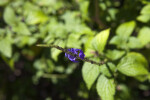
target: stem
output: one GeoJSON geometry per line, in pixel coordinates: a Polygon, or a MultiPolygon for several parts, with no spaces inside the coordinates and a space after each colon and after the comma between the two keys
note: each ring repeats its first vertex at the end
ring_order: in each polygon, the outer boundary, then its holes
{"type": "Polygon", "coordinates": [[[114,78],[114,74],[113,73],[108,65],[108,63],[106,63],[106,66],[108,70],[112,77],[113,78],[114,78]]]}
{"type": "Polygon", "coordinates": [[[46,78],[66,78],[67,76],[68,75],[62,74],[63,75],[55,74],[43,74],[43,77],[46,78]]]}
{"type": "Polygon", "coordinates": [[[82,59],[77,55],[69,51],[68,50],[58,46],[50,44],[49,45],[47,44],[37,44],[37,46],[42,47],[50,47],[55,48],[61,50],[61,51],[66,53],[77,58],[78,59],[86,62],[90,62],[91,64],[95,64],[100,66],[101,65],[105,64],[105,61],[97,62],[94,61],[87,58],[82,59]]]}

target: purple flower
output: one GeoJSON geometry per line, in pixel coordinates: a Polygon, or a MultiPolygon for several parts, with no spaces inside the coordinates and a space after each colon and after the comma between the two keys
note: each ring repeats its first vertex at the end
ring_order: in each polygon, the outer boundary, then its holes
{"type": "MultiPolygon", "coordinates": [[[[81,49],[74,49],[74,48],[68,49],[68,51],[72,52],[74,54],[78,55],[81,59],[84,59],[85,56],[83,52],[81,49]],[[79,55],[78,54],[79,54],[79,55]]],[[[69,55],[69,54],[65,53],[65,57],[68,57],[69,59],[70,60],[74,62],[78,62],[78,61],[76,61],[77,58],[75,56],[69,55]]]]}

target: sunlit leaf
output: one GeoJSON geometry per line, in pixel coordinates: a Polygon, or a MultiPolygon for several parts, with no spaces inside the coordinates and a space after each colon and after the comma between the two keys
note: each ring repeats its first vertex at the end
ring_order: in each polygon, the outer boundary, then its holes
{"type": "Polygon", "coordinates": [[[136,53],[132,52],[134,53],[129,53],[128,55],[123,58],[122,59],[118,65],[117,67],[120,72],[128,76],[135,76],[144,75],[148,74],[148,70],[147,67],[148,69],[148,64],[145,58],[141,54],[137,53],[136,53]]]}
{"type": "Polygon", "coordinates": [[[0,0],[0,6],[3,6],[7,4],[10,0],[0,0]]]}
{"type": "Polygon", "coordinates": [[[106,55],[109,59],[114,60],[116,60],[123,56],[125,53],[125,51],[115,50],[108,50],[106,51],[106,55]]]}
{"type": "Polygon", "coordinates": [[[13,70],[14,70],[14,59],[12,59],[8,58],[4,55],[5,56],[1,55],[2,59],[6,62],[4,63],[7,63],[9,67],[13,70]]]}
{"type": "Polygon", "coordinates": [[[106,64],[100,66],[100,72],[106,76],[111,77],[113,76],[112,73],[113,75],[116,70],[116,66],[112,63],[110,62],[106,64]]]}
{"type": "Polygon", "coordinates": [[[102,31],[96,35],[92,42],[92,44],[95,50],[96,50],[100,53],[104,51],[102,50],[104,50],[109,36],[110,30],[111,29],[107,29],[102,31]]]}
{"type": "Polygon", "coordinates": [[[89,36],[88,38],[87,36],[87,39],[84,45],[86,46],[84,46],[85,48],[85,53],[86,57],[89,57],[95,55],[94,52],[95,51],[92,45],[92,42],[93,36],[89,36]]]}
{"type": "Polygon", "coordinates": [[[139,16],[138,15],[137,20],[141,22],[146,23],[149,21],[150,21],[150,14],[144,14],[139,16]]]}
{"type": "Polygon", "coordinates": [[[7,6],[4,11],[4,15],[3,15],[5,22],[9,25],[13,26],[17,24],[17,18],[14,11],[12,7],[8,6],[7,6]]]}
{"type": "Polygon", "coordinates": [[[81,43],[80,39],[79,41],[80,35],[74,34],[73,33],[69,35],[67,42],[67,46],[71,48],[78,48],[79,50],[81,43]]]}
{"type": "Polygon", "coordinates": [[[31,33],[25,23],[21,22],[19,22],[17,26],[16,28],[15,26],[15,30],[18,34],[19,35],[31,35],[31,33]]]}
{"type": "Polygon", "coordinates": [[[85,82],[89,90],[91,88],[93,84],[96,80],[100,72],[99,67],[98,65],[93,64],[86,62],[85,62],[82,68],[82,75],[85,82]]]}
{"type": "Polygon", "coordinates": [[[39,7],[32,4],[28,2],[24,5],[25,10],[24,8],[24,14],[26,17],[26,19],[25,19],[28,24],[33,25],[40,23],[46,22],[48,20],[48,16],[41,10],[40,9],[39,7]]]}
{"type": "Polygon", "coordinates": [[[141,12],[141,14],[150,14],[150,4],[149,4],[145,6],[144,7],[141,12]]]}
{"type": "Polygon", "coordinates": [[[119,48],[125,49],[128,48],[127,43],[128,38],[126,37],[120,36],[116,35],[118,36],[115,36],[111,39],[109,43],[115,45],[119,48]]]}
{"type": "Polygon", "coordinates": [[[141,48],[142,48],[142,44],[138,38],[134,37],[130,37],[129,40],[128,44],[129,48],[134,49],[138,48],[136,49],[141,48]]]}
{"type": "Polygon", "coordinates": [[[82,13],[82,18],[85,20],[89,20],[89,16],[88,18],[89,14],[88,9],[89,5],[89,1],[82,1],[80,4],[80,10],[82,13]]]}
{"type": "Polygon", "coordinates": [[[0,51],[3,55],[7,57],[11,57],[12,56],[12,52],[11,41],[6,38],[5,38],[1,40],[0,41],[0,51]]]}
{"type": "Polygon", "coordinates": [[[131,22],[126,22],[122,24],[117,28],[116,33],[118,35],[119,35],[123,37],[129,37],[132,33],[135,27],[136,23],[133,21],[129,21],[131,22]]]}
{"type": "Polygon", "coordinates": [[[144,27],[139,31],[138,38],[142,44],[143,45],[145,45],[150,42],[150,28],[148,27],[144,27]]]}
{"type": "Polygon", "coordinates": [[[115,86],[114,79],[109,79],[103,75],[101,75],[98,79],[96,87],[98,94],[101,98],[103,100],[114,100],[115,88],[115,86]]]}

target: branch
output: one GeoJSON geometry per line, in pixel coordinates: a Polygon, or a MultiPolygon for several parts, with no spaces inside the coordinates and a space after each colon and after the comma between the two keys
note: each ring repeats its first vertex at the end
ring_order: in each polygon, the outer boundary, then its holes
{"type": "Polygon", "coordinates": [[[55,48],[61,50],[61,51],[66,53],[72,56],[77,57],[75,58],[83,61],[88,62],[90,62],[88,63],[99,65],[99,66],[105,64],[105,61],[97,62],[94,61],[87,58],[81,59],[78,55],[71,52],[66,49],[63,48],[55,45],[49,44],[50,45],[46,44],[37,44],[38,47],[50,47],[55,48]]]}

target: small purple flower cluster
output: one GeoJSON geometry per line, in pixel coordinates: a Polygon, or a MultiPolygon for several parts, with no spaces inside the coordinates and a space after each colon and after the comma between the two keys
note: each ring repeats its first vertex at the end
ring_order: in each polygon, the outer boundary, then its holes
{"type": "MultiPolygon", "coordinates": [[[[77,49],[71,48],[72,49],[68,49],[68,51],[72,52],[72,53],[77,55],[82,59],[84,59],[85,56],[82,50],[81,49],[77,49]]],[[[77,58],[73,56],[66,53],[65,52],[65,57],[68,57],[70,61],[71,60],[73,62],[79,62],[75,60],[77,59],[77,58]]]]}

